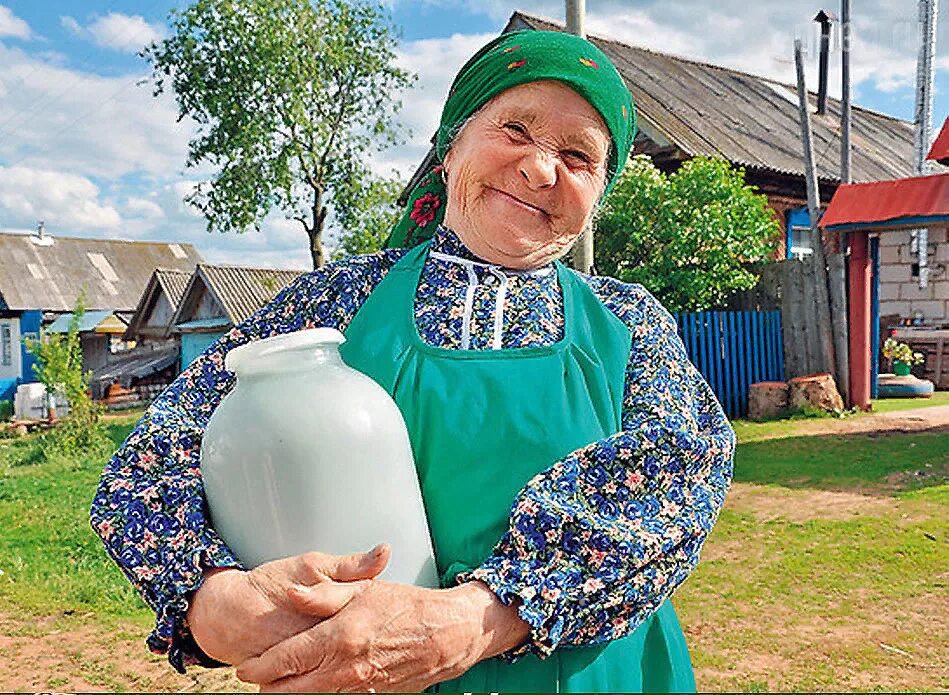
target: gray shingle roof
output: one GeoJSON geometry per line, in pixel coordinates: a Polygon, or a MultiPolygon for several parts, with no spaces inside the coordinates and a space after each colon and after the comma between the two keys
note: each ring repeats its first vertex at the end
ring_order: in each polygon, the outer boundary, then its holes
{"type": "Polygon", "coordinates": [[[47,234],[42,241],[35,235],[0,233],[0,302],[14,310],[40,309],[51,312],[71,312],[81,288],[85,290],[87,309],[133,311],[155,268],[164,267],[189,273],[202,258],[191,244],[63,237],[47,234]]]}
{"type": "MultiPolygon", "coordinates": [[[[656,132],[687,157],[699,155],[720,156],[736,164],[786,174],[803,176],[802,147],[795,85],[702,62],[669,55],[591,34],[588,38],[609,56],[630,88],[643,130],[656,132]]],[[[852,175],[855,182],[899,178],[913,174],[913,124],[860,107],[852,106],[852,175]]],[[[840,123],[841,101],[829,98],[826,116],[811,115],[818,177],[830,181],[839,181],[840,123]]],[[[521,12],[515,12],[506,27],[564,31],[563,24],[521,12]]],[[[816,93],[810,93],[811,106],[816,109],[816,93]]]]}
{"type": "Polygon", "coordinates": [[[188,320],[196,300],[195,293],[196,286],[200,283],[206,287],[223,308],[228,319],[235,325],[249,317],[277,294],[281,290],[306,271],[224,265],[215,265],[200,263],[190,280],[187,289],[173,321],[176,324],[188,320]]]}
{"type": "MultiPolygon", "coordinates": [[[[129,320],[129,325],[126,334],[127,339],[137,339],[139,332],[142,331],[149,314],[153,311],[161,291],[168,299],[172,316],[176,311],[186,291],[192,272],[182,271],[164,268],[156,268],[141,295],[135,310],[129,320]]],[[[163,337],[168,336],[165,330],[163,337]]]]}
{"type": "Polygon", "coordinates": [[[192,272],[181,271],[163,268],[160,268],[155,270],[155,278],[157,282],[165,292],[173,309],[177,309],[187,287],[192,272]]]}

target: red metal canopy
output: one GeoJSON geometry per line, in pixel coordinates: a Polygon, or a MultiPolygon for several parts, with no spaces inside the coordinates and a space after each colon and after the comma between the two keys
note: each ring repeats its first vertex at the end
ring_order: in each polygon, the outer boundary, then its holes
{"type": "Polygon", "coordinates": [[[949,164],[949,117],[947,117],[938,136],[932,146],[927,157],[928,160],[936,160],[943,164],[949,164]]]}
{"type": "Polygon", "coordinates": [[[898,227],[904,225],[923,225],[949,219],[949,172],[933,175],[896,180],[840,185],[820,222],[821,227],[838,231],[851,227],[898,227]]]}

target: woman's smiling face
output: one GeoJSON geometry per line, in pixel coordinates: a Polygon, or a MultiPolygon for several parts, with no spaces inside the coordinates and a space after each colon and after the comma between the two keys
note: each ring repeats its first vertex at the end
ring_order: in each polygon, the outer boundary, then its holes
{"type": "Polygon", "coordinates": [[[512,268],[536,268],[564,255],[585,227],[605,186],[610,134],[599,114],[585,99],[564,84],[554,81],[541,81],[512,87],[492,99],[467,123],[444,157],[448,194],[444,224],[455,231],[470,250],[484,260],[512,268]]]}

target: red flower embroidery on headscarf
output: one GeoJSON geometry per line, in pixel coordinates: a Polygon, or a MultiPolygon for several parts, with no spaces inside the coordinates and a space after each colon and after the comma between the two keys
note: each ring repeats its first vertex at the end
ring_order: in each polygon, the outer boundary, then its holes
{"type": "Polygon", "coordinates": [[[522,66],[527,62],[526,59],[521,59],[523,60],[513,62],[508,65],[507,68],[510,71],[518,68],[522,66]]]}
{"type": "Polygon", "coordinates": [[[600,67],[594,60],[582,57],[580,57],[579,62],[584,65],[588,67],[592,67],[597,69],[600,67]]]}
{"type": "Polygon", "coordinates": [[[520,45],[515,45],[506,48],[501,52],[504,53],[509,53],[514,51],[520,48],[520,45]]]}
{"type": "Polygon", "coordinates": [[[427,193],[415,201],[410,217],[419,227],[424,227],[433,221],[436,215],[436,211],[441,202],[438,196],[432,193],[427,193]]]}

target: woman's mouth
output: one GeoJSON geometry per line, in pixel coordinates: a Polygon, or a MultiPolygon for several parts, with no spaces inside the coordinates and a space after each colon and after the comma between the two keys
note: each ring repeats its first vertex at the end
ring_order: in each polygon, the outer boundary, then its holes
{"type": "Polygon", "coordinates": [[[492,191],[508,202],[536,215],[542,216],[545,218],[549,218],[549,213],[545,210],[537,206],[527,202],[502,190],[491,187],[488,188],[492,191]]]}

